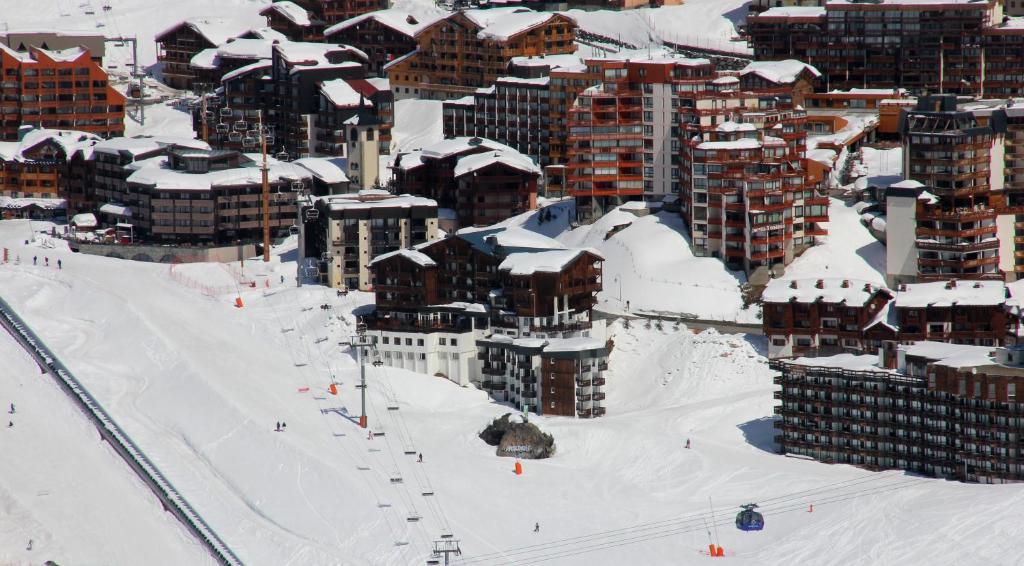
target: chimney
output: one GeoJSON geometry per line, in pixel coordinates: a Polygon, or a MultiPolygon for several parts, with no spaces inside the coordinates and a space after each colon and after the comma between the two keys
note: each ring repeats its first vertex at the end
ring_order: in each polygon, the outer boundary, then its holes
{"type": "Polygon", "coordinates": [[[850,287],[850,283],[849,280],[845,279],[844,279],[841,284],[841,287],[844,288],[848,288],[850,287]]]}
{"type": "Polygon", "coordinates": [[[822,279],[820,279],[816,281],[815,288],[819,289],[823,289],[824,287],[824,283],[822,279]]]}

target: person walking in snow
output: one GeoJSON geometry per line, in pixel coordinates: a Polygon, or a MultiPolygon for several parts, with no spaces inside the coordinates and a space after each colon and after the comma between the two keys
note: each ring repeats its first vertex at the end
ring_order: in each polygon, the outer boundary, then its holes
{"type": "Polygon", "coordinates": [[[13,426],[13,421],[9,421],[8,428],[12,428],[13,426]]]}
{"type": "Polygon", "coordinates": [[[11,403],[10,406],[9,414],[14,414],[15,412],[15,407],[14,403],[11,403]]]}
{"type": "Polygon", "coordinates": [[[37,256],[33,256],[33,264],[34,266],[37,265],[37,256]]]}
{"type": "Polygon", "coordinates": [[[367,439],[370,440],[374,439],[373,438],[373,435],[372,430],[368,430],[368,435],[367,439]]]}
{"type": "Polygon", "coordinates": [[[29,539],[28,544],[26,550],[30,551],[33,550],[33,539],[29,539]]]}
{"type": "Polygon", "coordinates": [[[418,456],[418,463],[423,463],[423,458],[422,453],[419,453],[418,456]]]}
{"type": "Polygon", "coordinates": [[[539,525],[539,521],[538,523],[535,523],[534,533],[539,533],[540,529],[539,525]]]}
{"type": "Polygon", "coordinates": [[[50,266],[49,265],[49,262],[48,257],[44,257],[44,262],[46,267],[50,266]]]}
{"type": "Polygon", "coordinates": [[[282,431],[286,431],[286,422],[284,422],[282,421],[281,425],[281,429],[282,431]]]}
{"type": "Polygon", "coordinates": [[[279,432],[281,431],[281,424],[278,420],[278,422],[276,422],[276,431],[279,432]]]}
{"type": "Polygon", "coordinates": [[[690,439],[688,438],[687,437],[685,447],[686,449],[690,449],[691,447],[690,439]]]}
{"type": "Polygon", "coordinates": [[[57,265],[59,270],[62,269],[62,260],[58,259],[57,261],[57,265]]]}
{"type": "Polygon", "coordinates": [[[283,284],[284,284],[284,279],[285,279],[283,275],[281,275],[280,278],[280,283],[283,284]]]}

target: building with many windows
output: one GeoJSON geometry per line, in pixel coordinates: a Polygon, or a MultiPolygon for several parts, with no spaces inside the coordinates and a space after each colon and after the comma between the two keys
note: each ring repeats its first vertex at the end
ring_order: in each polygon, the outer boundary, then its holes
{"type": "Polygon", "coordinates": [[[780,372],[774,382],[781,387],[774,395],[782,401],[774,410],[782,419],[775,421],[779,451],[831,463],[846,463],[874,470],[899,469],[935,477],[989,483],[1024,481],[1024,454],[1020,439],[1024,432],[1024,408],[1016,395],[1024,373],[1024,352],[1019,347],[1001,348],[917,341],[874,356],[843,354],[827,357],[774,361],[770,366],[780,372]]]}
{"type": "Polygon", "coordinates": [[[365,51],[369,58],[368,70],[372,74],[383,77],[385,65],[417,49],[417,40],[420,34],[441,17],[420,17],[398,9],[385,9],[359,15],[329,27],[324,33],[327,41],[359,46],[365,51]]]}
{"type": "Polygon", "coordinates": [[[441,99],[456,98],[473,94],[476,89],[492,85],[497,78],[506,75],[510,61],[515,57],[563,54],[575,52],[574,35],[576,24],[571,18],[557,13],[535,12],[525,8],[510,7],[459,11],[434,23],[419,32],[415,51],[390,62],[384,68],[397,99],[413,97],[441,99]]]}
{"type": "Polygon", "coordinates": [[[370,266],[374,276],[376,311],[364,319],[385,365],[438,374],[464,385],[476,384],[497,400],[532,412],[588,418],[604,415],[604,387],[610,343],[605,340],[603,322],[592,321],[590,313],[601,285],[601,256],[591,249],[570,249],[549,238],[517,227],[461,230],[453,236],[375,258],[370,266]]]}
{"type": "Polygon", "coordinates": [[[194,88],[195,72],[190,66],[192,59],[203,50],[216,48],[226,43],[232,38],[238,37],[246,32],[245,27],[228,19],[204,18],[193,18],[179,22],[156,35],[154,39],[157,45],[157,60],[161,65],[161,74],[163,82],[169,86],[179,89],[190,89],[194,88]]]}
{"type": "Polygon", "coordinates": [[[395,196],[383,191],[366,190],[355,193],[329,195],[314,199],[311,213],[307,210],[305,255],[318,261],[321,282],[331,287],[367,291],[372,290],[370,267],[371,259],[378,258],[399,250],[405,250],[438,238],[437,203],[430,199],[409,195],[395,196]]]}
{"type": "Polygon", "coordinates": [[[30,46],[27,51],[18,51],[0,44],[0,141],[14,141],[19,139],[19,129],[26,125],[42,129],[59,129],[83,131],[105,137],[122,135],[124,131],[125,97],[109,84],[107,74],[87,49],[75,47],[60,51],[52,51],[30,46]]]}

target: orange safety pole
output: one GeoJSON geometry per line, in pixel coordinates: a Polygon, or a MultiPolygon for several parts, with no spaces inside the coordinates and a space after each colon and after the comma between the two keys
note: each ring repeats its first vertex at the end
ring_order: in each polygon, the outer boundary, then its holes
{"type": "Polygon", "coordinates": [[[518,475],[522,475],[523,471],[522,465],[520,461],[516,459],[515,466],[515,474],[518,475]]]}

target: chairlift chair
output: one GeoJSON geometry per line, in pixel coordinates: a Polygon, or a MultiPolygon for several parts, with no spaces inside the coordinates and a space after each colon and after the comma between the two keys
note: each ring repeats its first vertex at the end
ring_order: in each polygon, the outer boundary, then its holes
{"type": "Polygon", "coordinates": [[[310,208],[305,211],[305,215],[306,221],[311,221],[319,219],[319,211],[314,208],[310,208]]]}
{"type": "Polygon", "coordinates": [[[216,129],[218,133],[227,133],[231,130],[228,124],[220,123],[221,124],[217,124],[216,129]]]}
{"type": "Polygon", "coordinates": [[[239,142],[243,139],[241,133],[237,132],[230,132],[228,136],[229,141],[234,142],[239,142]]]}
{"type": "Polygon", "coordinates": [[[243,137],[242,142],[244,147],[251,148],[256,146],[256,139],[251,137],[243,137]]]}
{"type": "Polygon", "coordinates": [[[754,510],[759,505],[752,503],[740,506],[743,510],[738,513],[736,517],[736,526],[739,530],[746,531],[761,531],[764,527],[764,520],[762,514],[754,510]]]}
{"type": "Polygon", "coordinates": [[[283,151],[276,154],[276,159],[280,161],[288,161],[289,159],[289,154],[283,151]]]}
{"type": "Polygon", "coordinates": [[[239,120],[234,123],[234,130],[240,132],[246,131],[248,126],[247,123],[243,120],[239,120]]]}
{"type": "Polygon", "coordinates": [[[228,107],[224,107],[219,110],[220,115],[223,117],[231,117],[233,112],[232,109],[228,107]]]}
{"type": "Polygon", "coordinates": [[[294,181],[291,183],[291,187],[292,191],[300,191],[303,189],[304,185],[302,181],[294,181]]]}
{"type": "Polygon", "coordinates": [[[289,234],[294,235],[298,235],[299,233],[299,227],[296,225],[290,225],[288,231],[289,229],[289,234]]]}
{"type": "Polygon", "coordinates": [[[254,129],[251,129],[246,132],[247,137],[253,137],[255,138],[260,136],[259,131],[254,129]]]}
{"type": "Polygon", "coordinates": [[[266,143],[271,146],[274,142],[274,136],[272,135],[266,135],[265,137],[266,143]]]}

